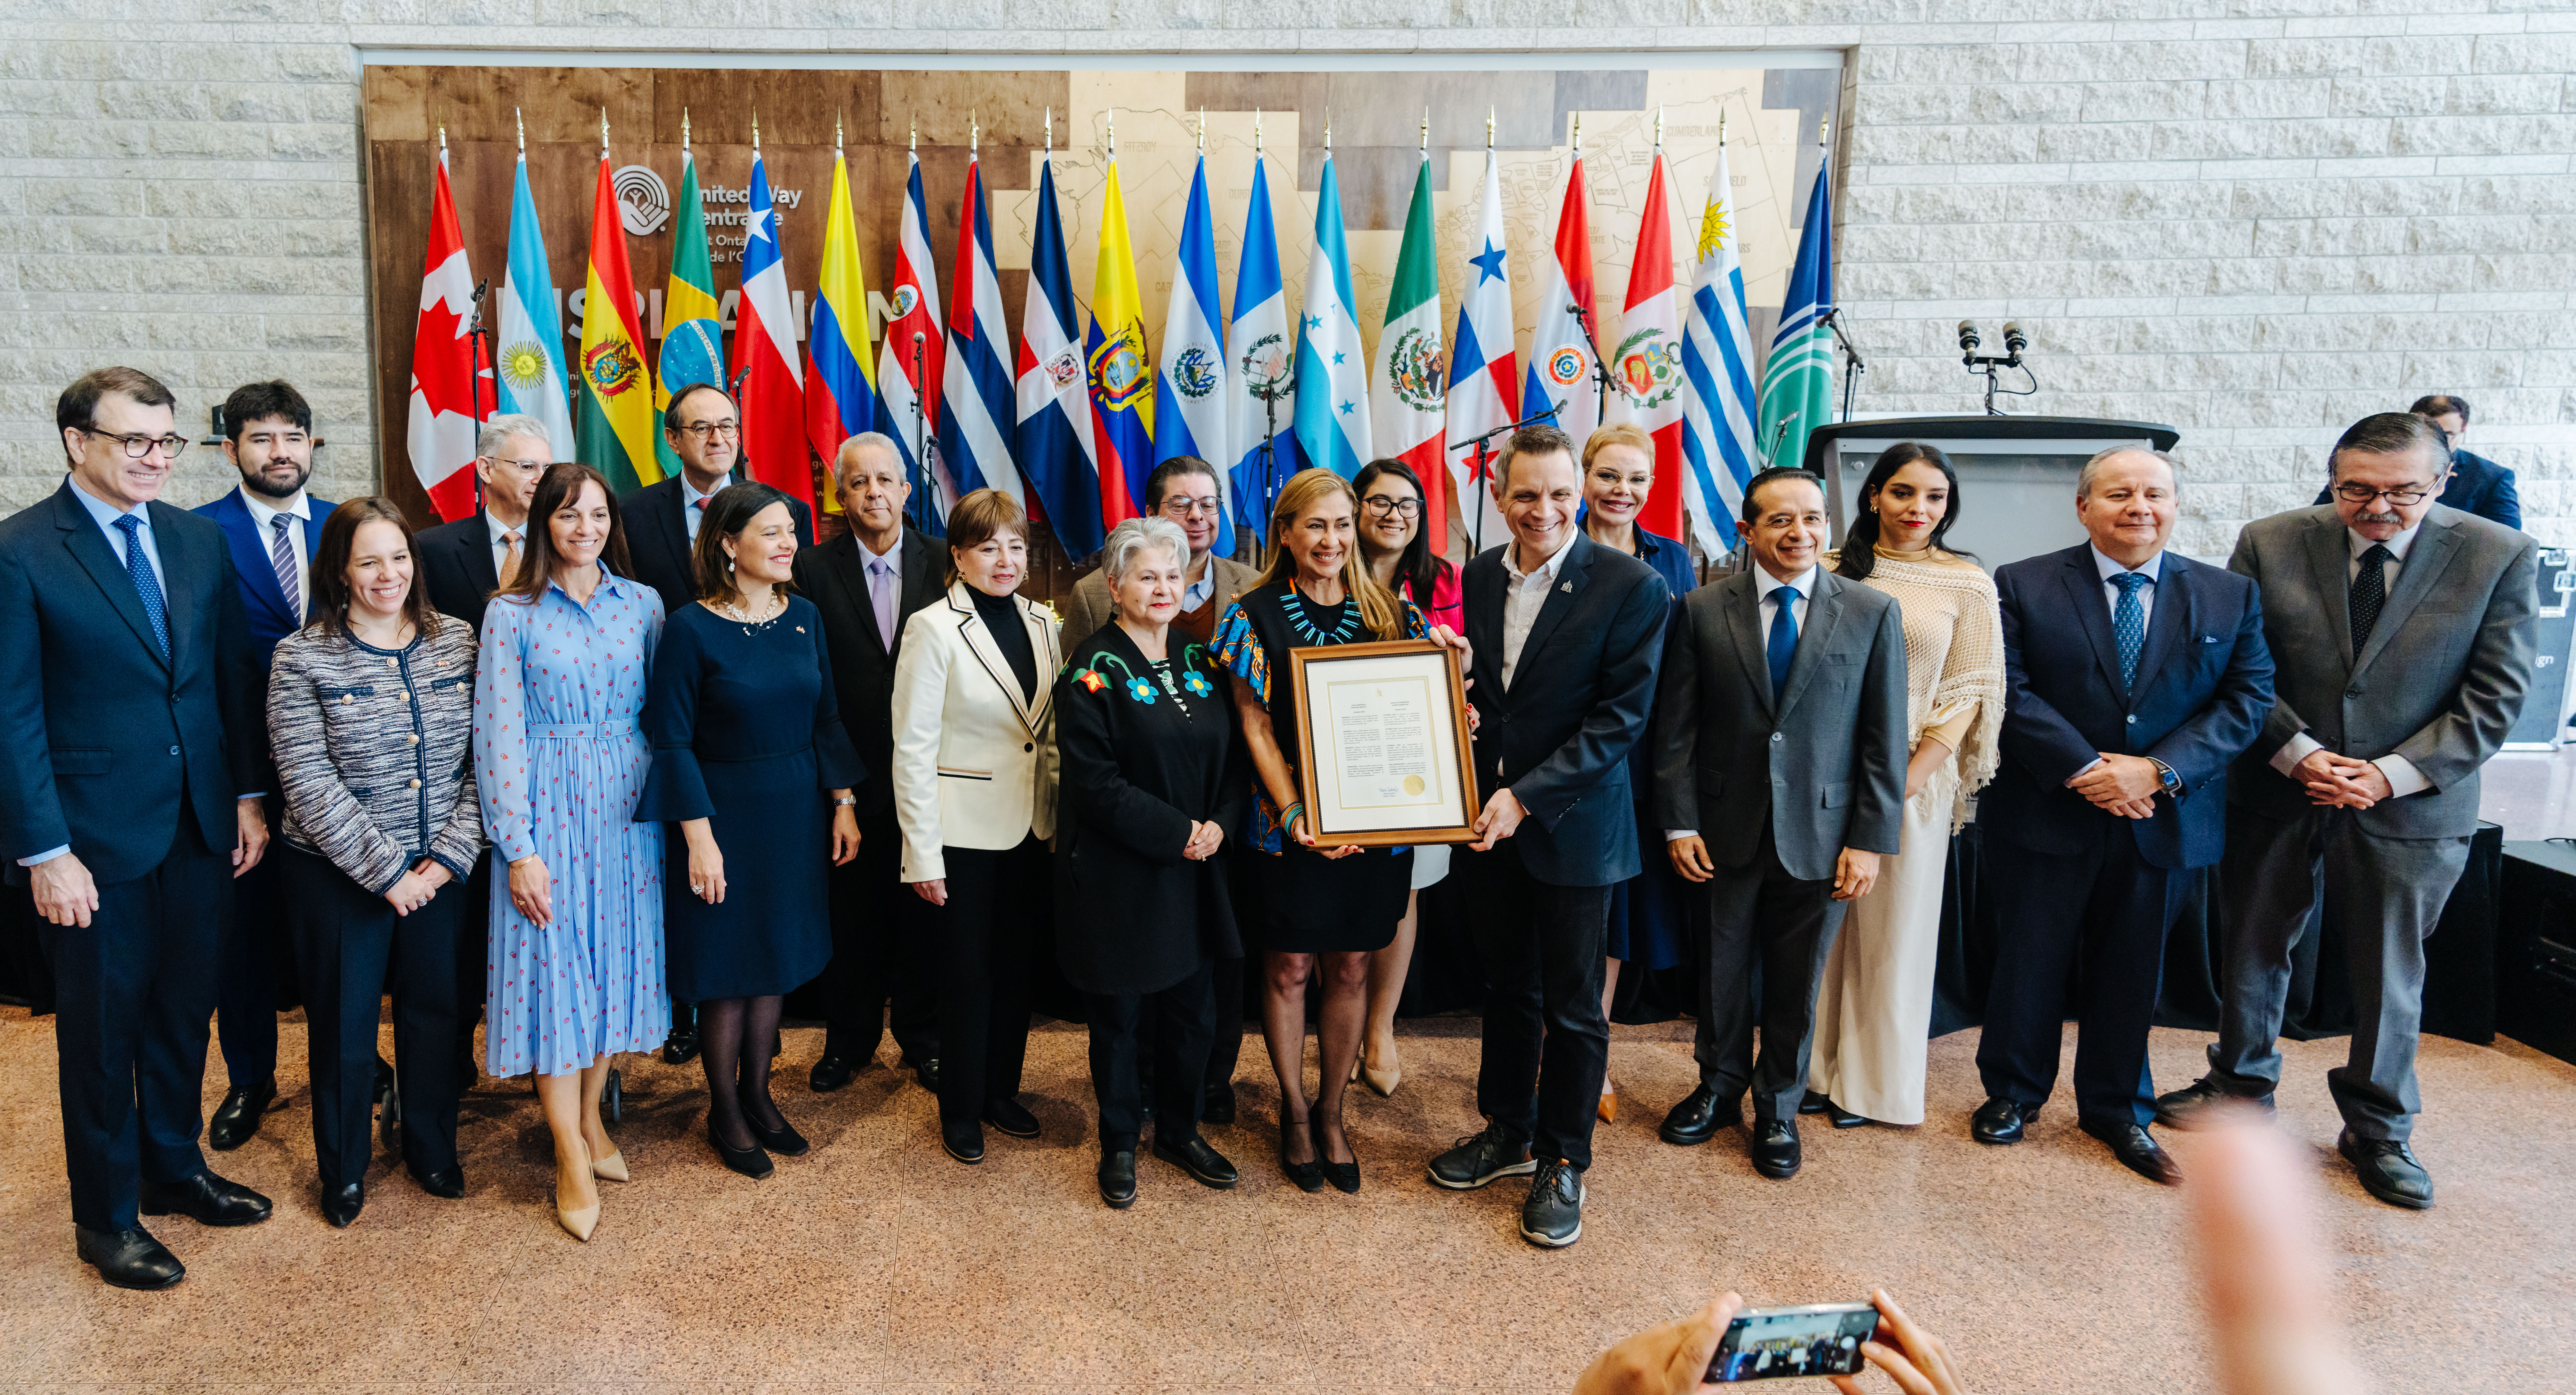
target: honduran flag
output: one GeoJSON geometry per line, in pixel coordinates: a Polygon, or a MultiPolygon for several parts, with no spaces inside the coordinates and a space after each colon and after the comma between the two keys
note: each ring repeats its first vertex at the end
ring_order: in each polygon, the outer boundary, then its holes
{"type": "Polygon", "coordinates": [[[1409,465],[1422,483],[1422,522],[1434,553],[1446,553],[1446,476],[1442,467],[1445,391],[1433,206],[1426,144],[1410,203],[1371,381],[1370,415],[1374,443],[1384,455],[1409,465]]]}
{"type": "MultiPolygon", "coordinates": [[[[1498,162],[1489,144],[1479,220],[1472,233],[1463,262],[1467,284],[1451,349],[1446,428],[1448,470],[1456,488],[1471,550],[1497,544],[1508,537],[1508,529],[1494,505],[1489,485],[1477,472],[1478,452],[1465,443],[1517,421],[1520,388],[1505,232],[1500,203],[1498,162]]],[[[1499,438],[1485,442],[1486,469],[1498,457],[1505,441],[1499,438]]]]}
{"type": "Polygon", "coordinates": [[[992,234],[978,158],[971,153],[959,218],[957,257],[947,331],[948,364],[942,380],[944,407],[938,430],[942,470],[960,496],[987,487],[999,489],[1026,509],[1028,495],[1013,457],[1012,441],[1015,425],[1014,381],[1006,359],[1009,343],[993,259],[992,234]]]}
{"type": "Polygon", "coordinates": [[[443,141],[435,176],[432,221],[413,350],[407,445],[415,474],[443,519],[462,518],[476,510],[474,459],[478,425],[477,398],[488,408],[494,402],[481,380],[488,372],[468,331],[474,317],[473,284],[454,208],[443,141]]]}
{"type": "Polygon", "coordinates": [[[1218,555],[1232,555],[1235,543],[1228,470],[1224,469],[1229,401],[1227,352],[1219,321],[1220,306],[1213,225],[1203,152],[1199,157],[1181,231],[1157,381],[1155,455],[1157,462],[1188,455],[1212,463],[1222,503],[1215,546],[1218,555]]]}
{"type": "Polygon", "coordinates": [[[1142,330],[1141,305],[1130,238],[1117,173],[1113,133],[1110,145],[1091,308],[1092,322],[1086,344],[1100,482],[1100,514],[1104,531],[1143,512],[1144,483],[1152,468],[1154,365],[1142,330]]]}
{"type": "Polygon", "coordinates": [[[1101,524],[1100,485],[1085,359],[1076,336],[1078,326],[1049,155],[1042,162],[1032,242],[1031,265],[1017,365],[1017,443],[1031,494],[1068,555],[1081,560],[1099,551],[1106,536],[1101,524]]]}
{"type": "Polygon", "coordinates": [[[749,186],[750,214],[742,263],[743,287],[737,315],[734,361],[746,475],[812,506],[814,490],[807,444],[801,356],[780,238],[780,223],[753,126],[754,163],[749,186]]]}
{"type": "Polygon", "coordinates": [[[1342,212],[1334,166],[1328,144],[1322,170],[1314,244],[1308,271],[1296,364],[1299,386],[1295,430],[1305,465],[1327,467],[1349,480],[1373,457],[1365,354],[1357,326],[1342,212]]]}
{"type": "Polygon", "coordinates": [[[524,149],[517,164],[505,279],[500,300],[496,382],[499,412],[530,415],[545,423],[556,459],[573,459],[575,444],[564,371],[563,334],[546,252],[528,180],[524,149]]]}
{"type": "Polygon", "coordinates": [[[955,495],[924,476],[923,457],[935,440],[945,351],[935,271],[926,232],[926,208],[918,156],[910,157],[906,198],[898,230],[896,274],[888,296],[891,304],[877,372],[879,427],[895,441],[916,495],[914,505],[929,532],[938,533],[955,495]]]}
{"type": "MultiPolygon", "coordinates": [[[[875,384],[869,364],[866,284],[856,240],[846,164],[836,135],[836,160],[827,219],[816,308],[809,343],[806,388],[807,438],[815,454],[828,463],[836,461],[841,444],[851,436],[875,429],[875,384]]],[[[838,512],[836,490],[825,506],[838,512]]]]}
{"type": "Polygon", "coordinates": [[[1560,406],[1554,421],[1580,448],[1599,423],[1599,396],[1585,322],[1594,315],[1594,276],[1588,225],[1588,204],[1580,146],[1576,144],[1551,257],[1540,266],[1542,284],[1521,406],[1526,417],[1560,406]]]}
{"type": "Polygon", "coordinates": [[[1683,436],[1688,506],[1693,534],[1705,556],[1713,558],[1735,547],[1743,488],[1759,467],[1754,420],[1756,408],[1742,271],[1734,227],[1728,159],[1722,140],[1698,239],[1698,266],[1686,314],[1682,361],[1686,384],[1683,436]]]}
{"type": "Polygon", "coordinates": [[[1617,345],[1603,350],[1611,360],[1614,385],[1610,418],[1643,428],[1653,441],[1653,485],[1637,520],[1638,526],[1669,540],[1681,537],[1683,515],[1682,392],[1680,311],[1673,268],[1670,208],[1664,159],[1659,144],[1655,147],[1617,345]]]}
{"type": "Polygon", "coordinates": [[[1263,161],[1257,151],[1226,351],[1231,390],[1227,455],[1237,523],[1249,528],[1257,542],[1267,539],[1270,503],[1280,486],[1299,468],[1295,437],[1295,347],[1285,306],[1276,235],[1263,161]]]}

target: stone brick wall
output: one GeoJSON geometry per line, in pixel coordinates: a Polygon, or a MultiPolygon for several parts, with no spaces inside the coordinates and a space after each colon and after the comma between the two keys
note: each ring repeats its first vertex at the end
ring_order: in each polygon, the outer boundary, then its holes
{"type": "MultiPolygon", "coordinates": [[[[364,490],[402,424],[374,421],[369,401],[357,110],[358,46],[651,51],[1102,53],[1464,52],[1828,48],[1847,52],[1839,288],[1873,362],[1860,405],[1886,412],[1964,411],[1975,399],[1952,346],[1957,319],[2022,320],[2044,391],[2019,409],[2167,420],[2185,431],[2187,551],[2222,555],[2241,521],[2307,500],[2335,431],[2358,415],[2443,390],[2473,399],[2475,447],[2518,470],[2529,526],[2550,543],[2576,541],[2576,13],[2550,0],[1322,0],[1271,8],[1186,0],[556,0],[0,0],[0,511],[49,492],[61,468],[48,413],[59,387],[86,367],[122,360],[163,375],[183,397],[183,427],[202,431],[208,402],[252,375],[287,375],[315,400],[329,444],[317,488],[364,490]]],[[[173,497],[208,498],[229,478],[219,454],[201,447],[173,497]]]]}

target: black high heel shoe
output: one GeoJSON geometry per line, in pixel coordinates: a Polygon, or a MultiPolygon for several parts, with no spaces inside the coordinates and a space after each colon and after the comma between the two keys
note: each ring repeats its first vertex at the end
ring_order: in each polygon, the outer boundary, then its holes
{"type": "Polygon", "coordinates": [[[1281,1138],[1279,1148],[1280,1165],[1287,1178],[1302,1191],[1311,1194],[1320,1191],[1325,1182],[1320,1159],[1299,1164],[1290,1159],[1289,1140],[1293,1130],[1307,1129],[1311,1140],[1311,1127],[1308,1121],[1291,1119],[1283,1112],[1281,1118],[1281,1138]]]}
{"type": "Polygon", "coordinates": [[[718,1153],[725,1167],[743,1176],[756,1180],[766,1179],[774,1173],[774,1164],[768,1154],[758,1145],[740,1151],[727,1147],[714,1123],[710,1120],[707,1137],[711,1145],[718,1153]]]}
{"type": "Polygon", "coordinates": [[[810,1151],[810,1144],[781,1113],[781,1128],[777,1130],[766,1129],[749,1110],[744,1110],[744,1124],[759,1147],[771,1153],[792,1157],[802,1157],[810,1151]]]}
{"type": "Polygon", "coordinates": [[[1324,1179],[1337,1190],[1347,1195],[1357,1193],[1362,1185],[1355,1150],[1353,1161],[1346,1163],[1336,1163],[1326,1160],[1326,1152],[1314,1116],[1310,1113],[1309,1126],[1310,1134],[1317,1156],[1316,1166],[1324,1179]]]}

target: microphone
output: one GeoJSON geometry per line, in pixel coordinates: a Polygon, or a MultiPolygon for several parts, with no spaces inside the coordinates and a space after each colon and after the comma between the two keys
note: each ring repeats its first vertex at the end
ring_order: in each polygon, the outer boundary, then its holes
{"type": "Polygon", "coordinates": [[[924,331],[917,330],[913,332],[912,340],[915,345],[920,345],[924,343],[926,339],[926,335],[924,331]]]}
{"type": "Polygon", "coordinates": [[[2017,322],[2007,321],[2003,327],[2004,344],[2009,355],[2018,358],[2028,344],[2027,338],[2017,322]]]}
{"type": "Polygon", "coordinates": [[[1973,321],[1963,320],[1958,323],[1958,344],[1963,354],[1973,354],[1981,343],[1981,336],[1973,321]]]}

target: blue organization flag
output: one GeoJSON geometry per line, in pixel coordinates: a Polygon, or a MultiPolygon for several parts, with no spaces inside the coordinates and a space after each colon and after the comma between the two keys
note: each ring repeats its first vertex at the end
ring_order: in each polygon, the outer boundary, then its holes
{"type": "Polygon", "coordinates": [[[1022,336],[1017,362],[1017,435],[1020,465],[1027,477],[1031,496],[1069,554],[1078,560],[1097,552],[1105,541],[1086,361],[1077,332],[1078,324],[1050,160],[1042,165],[1022,336]]]}
{"type": "Polygon", "coordinates": [[[1829,159],[1820,159],[1816,181],[1811,192],[1800,242],[1761,383],[1759,409],[1759,445],[1769,466],[1802,465],[1810,433],[1831,421],[1833,378],[1833,340],[1821,313],[1833,304],[1829,159]]]}
{"type": "Polygon", "coordinates": [[[1278,488],[1299,466],[1295,437],[1295,347],[1286,310],[1274,222],[1263,163],[1257,154],[1239,263],[1234,310],[1226,342],[1231,394],[1227,458],[1237,523],[1250,529],[1257,543],[1266,540],[1270,500],[1278,488]]]}
{"type": "Polygon", "coordinates": [[[1228,440],[1226,421],[1229,407],[1227,350],[1219,322],[1220,307],[1213,226],[1203,155],[1200,156],[1186,209],[1164,332],[1156,401],[1154,454],[1157,463],[1187,455],[1219,465],[1217,480],[1221,501],[1215,552],[1231,556],[1235,539],[1229,472],[1223,468],[1228,440]]]}

